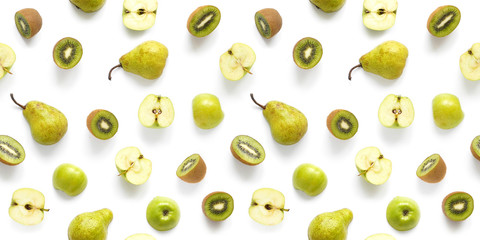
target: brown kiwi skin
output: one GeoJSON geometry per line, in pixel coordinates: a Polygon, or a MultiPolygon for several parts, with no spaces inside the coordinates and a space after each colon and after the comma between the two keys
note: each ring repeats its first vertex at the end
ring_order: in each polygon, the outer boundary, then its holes
{"type": "Polygon", "coordinates": [[[475,144],[473,144],[476,138],[475,137],[473,141],[472,139],[472,143],[470,145],[470,149],[472,154],[476,159],[480,161],[480,157],[474,150],[473,145],[475,144]]]}
{"type": "Polygon", "coordinates": [[[17,13],[22,15],[30,27],[31,33],[29,37],[25,37],[28,39],[31,38],[39,32],[42,26],[42,19],[40,15],[36,9],[30,8],[24,8],[26,9],[19,10],[17,13]]]}
{"type": "Polygon", "coordinates": [[[266,9],[259,10],[257,13],[262,15],[266,21],[267,21],[270,27],[271,34],[269,37],[265,37],[268,39],[271,38],[277,34],[280,30],[282,26],[282,19],[280,15],[276,9],[270,8],[264,8],[266,9]]]}
{"type": "Polygon", "coordinates": [[[433,169],[427,174],[418,178],[428,183],[437,183],[441,181],[442,181],[446,174],[446,165],[443,159],[440,155],[438,155],[439,157],[438,163],[437,164],[434,169],[433,169]]]}
{"type": "Polygon", "coordinates": [[[331,128],[331,123],[338,112],[343,111],[345,110],[342,109],[337,109],[333,111],[328,115],[327,120],[327,127],[329,131],[330,131],[333,136],[335,136],[332,129],[331,128]]]}
{"type": "Polygon", "coordinates": [[[96,115],[98,112],[103,111],[102,109],[98,109],[93,111],[88,115],[87,120],[87,126],[88,130],[92,133],[91,134],[95,136],[95,135],[92,130],[91,127],[91,123],[93,119],[96,115]]]}
{"type": "Polygon", "coordinates": [[[213,221],[216,221],[214,220],[213,220],[209,217],[208,216],[204,206],[205,206],[206,202],[212,195],[220,193],[224,194],[228,194],[228,193],[220,191],[216,191],[211,193],[206,196],[205,197],[202,202],[202,211],[205,216],[209,219],[213,221]]]}
{"type": "Polygon", "coordinates": [[[201,181],[205,177],[206,173],[206,165],[203,159],[200,155],[198,155],[199,157],[197,165],[186,174],[183,176],[179,176],[179,178],[188,183],[197,183],[201,181]]]}
{"type": "Polygon", "coordinates": [[[454,220],[449,217],[448,216],[446,210],[445,212],[445,207],[444,207],[446,202],[452,195],[460,193],[462,194],[466,194],[470,195],[468,193],[460,191],[457,191],[453,192],[449,194],[443,199],[442,204],[442,210],[444,214],[447,218],[452,220],[454,221],[456,220],[454,220]]]}

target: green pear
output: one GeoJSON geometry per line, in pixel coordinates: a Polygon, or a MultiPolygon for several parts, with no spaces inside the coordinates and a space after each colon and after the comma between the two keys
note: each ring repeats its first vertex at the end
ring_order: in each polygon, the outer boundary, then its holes
{"type": "Polygon", "coordinates": [[[323,11],[328,13],[337,11],[341,9],[344,5],[346,1],[347,0],[310,0],[310,2],[323,11]]]}
{"type": "Polygon", "coordinates": [[[19,104],[14,98],[12,93],[10,94],[11,98],[14,102],[14,103],[23,108],[23,114],[30,126],[32,136],[34,140],[43,145],[51,145],[56,143],[62,139],[66,132],[68,128],[68,123],[66,118],[64,114],[55,108],[44,103],[37,101],[31,101],[24,105],[19,104]]]}
{"type": "Polygon", "coordinates": [[[259,104],[254,98],[252,93],[250,94],[251,98],[254,102],[254,103],[263,108],[263,114],[265,118],[269,124],[272,135],[275,141],[283,145],[291,145],[296,143],[302,139],[306,132],[308,128],[308,123],[305,115],[295,108],[284,103],[277,101],[271,101],[264,105],[259,104]]]}
{"type": "Polygon", "coordinates": [[[328,212],[317,215],[311,222],[308,229],[308,240],[343,240],[347,239],[348,227],[352,220],[353,215],[350,209],[345,208],[332,212],[328,212]]]}
{"type": "Polygon", "coordinates": [[[351,75],[352,71],[356,68],[361,67],[366,71],[380,76],[384,78],[392,80],[398,78],[402,75],[406,62],[408,55],[408,49],[402,44],[396,41],[386,41],[376,47],[372,50],[361,57],[359,61],[360,63],[352,68],[349,73],[348,79],[351,80],[351,75]]]}
{"type": "Polygon", "coordinates": [[[97,11],[102,8],[105,3],[105,0],[70,0],[70,2],[83,11],[88,13],[97,11]]]}
{"type": "Polygon", "coordinates": [[[106,208],[92,212],[87,212],[77,215],[71,222],[68,228],[68,240],[103,240],[107,239],[108,227],[113,217],[111,210],[106,208]]]}
{"type": "Polygon", "coordinates": [[[114,69],[118,67],[122,67],[125,71],[133,73],[141,76],[144,78],[152,80],[160,77],[162,73],[165,66],[168,55],[168,49],[162,44],[156,41],[151,40],[142,43],[129,52],[123,55],[119,60],[120,64],[113,67],[109,72],[108,79],[111,80],[111,74],[114,69]]]}

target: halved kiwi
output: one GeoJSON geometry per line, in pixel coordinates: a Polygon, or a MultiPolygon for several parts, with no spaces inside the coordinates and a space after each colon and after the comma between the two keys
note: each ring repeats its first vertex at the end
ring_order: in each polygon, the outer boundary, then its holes
{"type": "Polygon", "coordinates": [[[234,203],[233,199],[231,195],[225,192],[221,192],[217,191],[218,192],[213,192],[209,194],[203,199],[202,204],[202,208],[204,215],[208,218],[213,221],[222,221],[228,218],[232,213],[234,209],[234,203]]]}
{"type": "Polygon", "coordinates": [[[23,146],[17,141],[13,138],[9,136],[4,135],[0,135],[0,162],[1,162],[8,165],[17,165],[24,161],[25,157],[25,152],[23,146]]]}
{"type": "Polygon", "coordinates": [[[478,160],[480,160],[480,135],[478,136],[476,136],[472,141],[471,146],[470,144],[470,149],[472,153],[473,156],[478,160]]]}
{"type": "Polygon", "coordinates": [[[280,30],[282,26],[282,19],[278,11],[272,8],[266,8],[256,12],[255,17],[255,23],[257,28],[259,32],[263,37],[268,39],[272,37],[277,34],[280,30]]]}
{"type": "Polygon", "coordinates": [[[359,125],[357,119],[354,114],[346,110],[340,109],[336,109],[329,114],[327,118],[327,127],[331,134],[337,138],[344,140],[350,139],[355,135],[358,130],[359,125]]]}
{"type": "Polygon", "coordinates": [[[310,37],[306,37],[297,42],[293,50],[293,55],[294,61],[298,67],[305,69],[310,69],[317,65],[321,59],[323,54],[323,49],[321,43],[315,39],[310,37]]]}
{"type": "Polygon", "coordinates": [[[442,203],[442,209],[445,216],[451,220],[456,221],[462,221],[468,218],[472,213],[474,209],[474,203],[473,199],[471,195],[465,192],[461,192],[457,191],[458,192],[453,192],[447,195],[444,199],[442,203]]]}
{"type": "Polygon", "coordinates": [[[234,138],[231,143],[230,149],[233,156],[241,162],[248,165],[257,165],[264,161],[265,157],[265,152],[263,146],[257,141],[253,138],[249,136],[245,135],[239,135],[234,138]]]}
{"type": "Polygon", "coordinates": [[[21,10],[20,10],[15,13],[15,23],[17,28],[19,32],[23,37],[28,39],[32,37],[37,34],[40,30],[42,26],[42,19],[38,11],[32,8],[26,8],[21,10]]]}
{"type": "Polygon", "coordinates": [[[459,23],[461,18],[461,14],[459,9],[457,7],[449,5],[445,5],[447,6],[442,6],[437,8],[436,10],[432,12],[427,22],[427,28],[430,33],[434,36],[439,37],[443,37],[448,35],[455,30],[459,23]]]}
{"type": "Polygon", "coordinates": [[[204,161],[200,155],[198,154],[193,154],[184,160],[177,169],[176,173],[179,178],[186,182],[191,183],[196,183],[201,181],[204,177],[206,173],[206,165],[204,161]]]}
{"type": "Polygon", "coordinates": [[[66,37],[58,41],[54,47],[53,54],[54,61],[58,67],[65,69],[70,69],[77,65],[82,57],[83,51],[82,46],[79,41],[75,39],[70,37],[66,37]]]}
{"type": "Polygon", "coordinates": [[[116,133],[118,129],[118,123],[117,119],[114,114],[106,110],[98,109],[93,111],[88,115],[87,120],[87,127],[90,132],[97,138],[104,140],[112,138],[116,133]]]}
{"type": "Polygon", "coordinates": [[[221,16],[220,10],[216,7],[211,5],[206,5],[204,6],[199,6],[196,10],[192,12],[188,19],[187,24],[187,29],[193,36],[198,37],[204,37],[208,35],[213,32],[220,22],[221,16]]]}
{"type": "Polygon", "coordinates": [[[437,183],[439,182],[445,177],[446,173],[446,165],[444,161],[440,155],[438,154],[432,154],[432,155],[425,159],[422,163],[417,169],[416,173],[419,178],[426,182],[431,183],[437,183]]]}

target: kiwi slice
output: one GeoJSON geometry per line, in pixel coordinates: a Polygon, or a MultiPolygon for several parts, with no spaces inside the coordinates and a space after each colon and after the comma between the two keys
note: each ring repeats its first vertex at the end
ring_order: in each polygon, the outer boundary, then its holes
{"type": "Polygon", "coordinates": [[[65,69],[70,69],[77,65],[80,60],[82,56],[83,52],[82,46],[79,41],[71,37],[67,37],[60,40],[56,43],[54,47],[53,54],[54,61],[58,67],[65,69]]]}
{"type": "Polygon", "coordinates": [[[294,61],[298,67],[305,69],[310,69],[317,65],[322,57],[323,53],[323,49],[321,43],[315,39],[310,37],[306,37],[297,42],[293,50],[293,55],[294,61]]]}
{"type": "Polygon", "coordinates": [[[268,39],[272,37],[277,34],[280,30],[282,26],[282,19],[278,11],[272,8],[266,8],[256,12],[255,17],[255,23],[257,28],[259,32],[263,37],[268,39]]]}
{"type": "Polygon", "coordinates": [[[417,169],[416,173],[419,178],[428,183],[437,183],[439,182],[445,177],[446,173],[446,166],[444,161],[440,155],[438,154],[432,154],[432,155],[425,159],[422,163],[417,169]]]}
{"type": "Polygon", "coordinates": [[[239,135],[234,138],[231,143],[230,149],[234,157],[241,162],[248,165],[257,165],[264,161],[265,157],[265,152],[263,147],[258,141],[251,137],[246,135],[239,135]]]}
{"type": "Polygon", "coordinates": [[[439,37],[444,37],[448,35],[453,32],[460,22],[461,16],[460,10],[456,6],[447,5],[443,6],[437,8],[436,10],[432,12],[427,22],[427,28],[430,33],[434,36],[439,37]]]}
{"type": "Polygon", "coordinates": [[[476,136],[472,141],[471,146],[470,144],[470,149],[472,153],[473,156],[478,160],[480,160],[480,135],[478,136],[476,136]]]}
{"type": "Polygon", "coordinates": [[[88,115],[87,120],[87,127],[92,134],[97,138],[104,140],[112,138],[116,133],[118,129],[118,123],[117,119],[114,114],[106,110],[98,109],[93,111],[88,115]]]}
{"type": "Polygon", "coordinates": [[[474,207],[474,203],[473,199],[471,195],[465,192],[460,192],[456,191],[458,192],[453,192],[447,195],[444,199],[442,203],[442,209],[445,216],[451,220],[456,221],[462,221],[468,218],[472,214],[474,207]]]}
{"type": "Polygon", "coordinates": [[[32,37],[37,34],[40,30],[42,26],[42,19],[38,11],[32,8],[26,8],[21,10],[20,10],[15,13],[15,23],[17,28],[19,32],[23,37],[28,39],[32,37]]]}
{"type": "Polygon", "coordinates": [[[206,165],[204,161],[200,155],[198,154],[192,154],[192,155],[185,159],[180,165],[177,169],[176,173],[179,178],[186,182],[191,183],[196,183],[201,181],[204,177],[206,173],[206,165]]]}
{"type": "Polygon", "coordinates": [[[23,146],[17,141],[13,138],[9,136],[4,135],[0,135],[0,162],[1,162],[8,165],[17,165],[24,161],[25,157],[25,152],[23,146]]]}
{"type": "Polygon", "coordinates": [[[198,37],[204,37],[208,35],[215,30],[219,23],[221,18],[221,14],[218,8],[214,6],[210,5],[203,6],[199,6],[196,10],[192,12],[188,19],[187,24],[187,29],[193,36],[198,37]]]}
{"type": "Polygon", "coordinates": [[[346,140],[351,138],[355,135],[357,131],[359,126],[358,121],[354,114],[346,110],[340,109],[336,109],[329,114],[327,118],[327,126],[328,130],[332,133],[332,135],[339,139],[346,140]]]}
{"type": "Polygon", "coordinates": [[[231,195],[225,192],[221,192],[217,191],[218,192],[213,192],[209,194],[203,199],[202,204],[202,209],[205,216],[211,220],[216,221],[222,221],[228,218],[232,213],[234,209],[234,203],[233,199],[231,195]]]}

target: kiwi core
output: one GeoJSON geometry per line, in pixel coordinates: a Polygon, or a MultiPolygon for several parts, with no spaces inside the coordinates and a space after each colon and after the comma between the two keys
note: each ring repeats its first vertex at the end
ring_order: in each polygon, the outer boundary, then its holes
{"type": "Polygon", "coordinates": [[[447,27],[451,24],[453,20],[456,15],[456,13],[455,12],[451,12],[441,17],[437,22],[434,27],[434,28],[436,31],[440,31],[447,27]]]}
{"type": "Polygon", "coordinates": [[[213,19],[215,18],[216,14],[215,12],[210,12],[210,13],[205,15],[200,18],[199,18],[194,27],[195,31],[200,31],[204,30],[204,29],[209,27],[210,23],[211,24],[213,19]]]}
{"type": "Polygon", "coordinates": [[[9,142],[0,141],[0,151],[13,158],[17,159],[21,157],[21,153],[15,148],[8,143],[9,142]]]}
{"type": "Polygon", "coordinates": [[[241,151],[245,153],[251,157],[256,159],[260,158],[261,154],[258,150],[247,142],[239,140],[237,144],[237,146],[241,151]]]}

